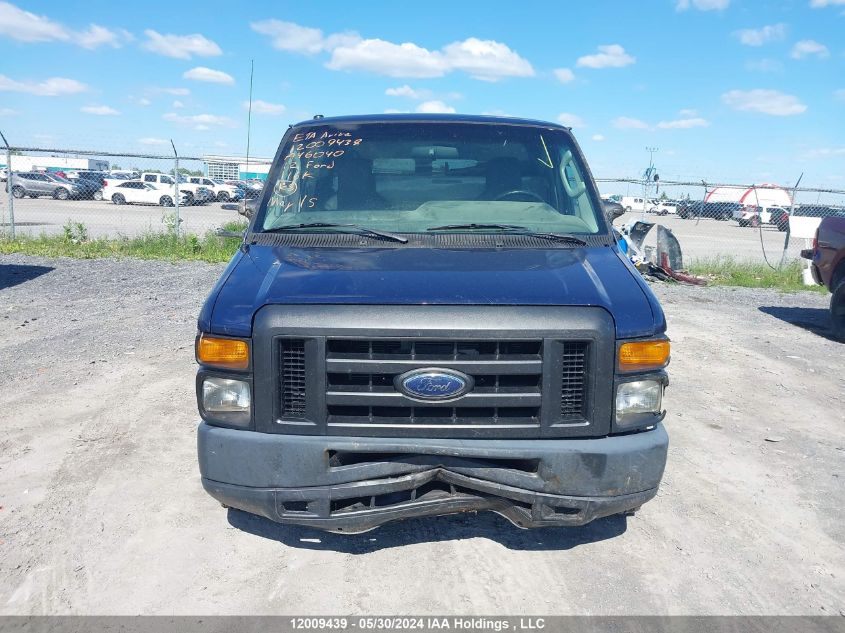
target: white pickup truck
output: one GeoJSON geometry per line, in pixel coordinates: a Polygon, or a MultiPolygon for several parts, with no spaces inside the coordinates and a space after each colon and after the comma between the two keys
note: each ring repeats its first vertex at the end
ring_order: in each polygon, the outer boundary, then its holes
{"type": "MultiPolygon", "coordinates": [[[[151,172],[146,172],[141,174],[140,180],[146,183],[149,183],[159,188],[166,188],[174,186],[176,184],[174,179],[171,175],[167,174],[151,172]]],[[[202,188],[209,189],[203,185],[187,182],[183,180],[179,182],[179,189],[184,195],[185,204],[191,205],[197,202],[201,202],[202,198],[198,194],[198,189],[202,188]]]]}
{"type": "Polygon", "coordinates": [[[218,201],[223,202],[240,199],[243,194],[236,186],[226,184],[223,180],[192,176],[187,178],[188,182],[204,187],[212,191],[218,201]]]}

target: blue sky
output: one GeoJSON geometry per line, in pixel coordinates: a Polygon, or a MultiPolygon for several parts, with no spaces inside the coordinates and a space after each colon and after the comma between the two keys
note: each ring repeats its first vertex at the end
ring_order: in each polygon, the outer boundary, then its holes
{"type": "Polygon", "coordinates": [[[805,184],[845,187],[845,0],[686,0],[559,2],[385,2],[337,3],[250,2],[245,4],[148,2],[123,11],[112,1],[0,3],[0,128],[13,144],[167,153],[172,138],[183,153],[244,154],[250,59],[255,59],[252,155],[272,156],[288,124],[319,113],[327,115],[395,111],[448,111],[504,114],[571,123],[597,177],[636,177],[648,161],[646,145],[660,148],[654,157],[662,177],[792,184],[803,171],[805,184]]]}

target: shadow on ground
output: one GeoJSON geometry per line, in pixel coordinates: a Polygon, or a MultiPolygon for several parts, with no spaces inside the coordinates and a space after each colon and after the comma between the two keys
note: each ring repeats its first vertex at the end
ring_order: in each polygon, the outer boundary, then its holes
{"type": "Polygon", "coordinates": [[[53,270],[53,267],[32,265],[4,264],[0,263],[0,290],[21,284],[36,278],[53,270]]]}
{"type": "Polygon", "coordinates": [[[839,342],[833,335],[830,311],[824,308],[787,307],[773,306],[761,306],[760,311],[792,325],[799,327],[830,341],[839,342]]]}
{"type": "Polygon", "coordinates": [[[357,554],[367,554],[380,550],[414,544],[461,540],[471,538],[486,538],[496,542],[511,550],[538,551],[571,549],[577,546],[617,537],[627,530],[627,517],[618,515],[596,520],[586,526],[566,528],[540,528],[527,530],[518,528],[502,517],[492,512],[469,513],[413,519],[389,523],[367,533],[342,535],[305,527],[279,524],[262,517],[230,508],[227,519],[233,527],[256,536],[277,541],[289,547],[357,554]]]}

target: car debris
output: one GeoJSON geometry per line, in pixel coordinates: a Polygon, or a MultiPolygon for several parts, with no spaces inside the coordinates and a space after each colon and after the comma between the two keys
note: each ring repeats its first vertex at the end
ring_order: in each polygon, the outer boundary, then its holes
{"type": "Polygon", "coordinates": [[[631,220],[618,230],[620,246],[640,273],[649,280],[664,281],[672,281],[692,285],[706,285],[706,280],[683,271],[683,258],[681,246],[671,230],[662,225],[640,220],[631,220]],[[657,227],[656,236],[656,244],[645,244],[646,238],[655,226],[657,227]]]}

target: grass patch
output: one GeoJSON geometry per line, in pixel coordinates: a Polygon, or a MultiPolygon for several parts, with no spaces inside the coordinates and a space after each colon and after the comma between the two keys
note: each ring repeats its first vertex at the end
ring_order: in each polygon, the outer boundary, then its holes
{"type": "MultiPolygon", "coordinates": [[[[85,259],[112,257],[129,257],[142,259],[181,260],[192,260],[216,263],[228,261],[237,250],[240,240],[236,238],[221,238],[211,231],[202,236],[190,234],[177,236],[174,232],[149,233],[134,237],[116,237],[89,239],[86,227],[79,223],[68,223],[63,228],[63,234],[54,236],[41,235],[36,237],[20,235],[13,240],[0,235],[0,254],[21,254],[48,257],[67,257],[85,259]]],[[[247,223],[231,222],[222,226],[224,230],[243,232],[247,223]]]]}
{"type": "Polygon", "coordinates": [[[803,265],[801,261],[793,261],[776,270],[764,263],[738,261],[729,257],[716,257],[713,258],[693,260],[688,266],[688,270],[693,274],[707,279],[708,283],[714,285],[777,289],[784,292],[815,291],[823,293],[828,292],[823,286],[804,286],[802,279],[803,265]]]}

